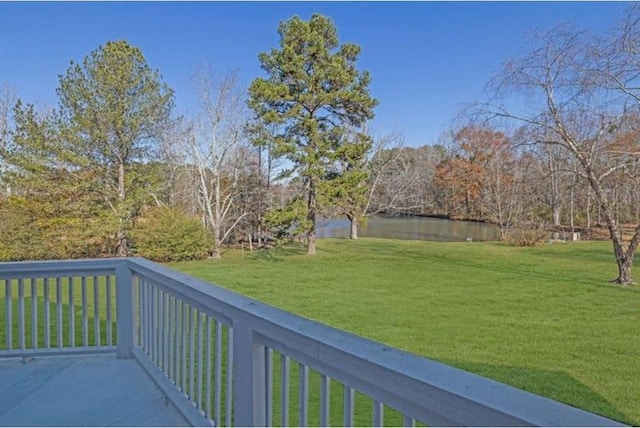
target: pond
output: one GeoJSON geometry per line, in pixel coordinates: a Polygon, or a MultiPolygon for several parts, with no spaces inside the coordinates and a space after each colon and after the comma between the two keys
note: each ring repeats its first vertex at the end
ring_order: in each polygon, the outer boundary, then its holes
{"type": "MultiPolygon", "coordinates": [[[[471,240],[476,241],[496,241],[500,239],[499,229],[494,225],[476,222],[443,219],[441,218],[396,216],[392,217],[384,216],[372,216],[369,220],[366,227],[359,226],[358,237],[372,237],[415,240],[437,241],[450,242],[471,240]]],[[[318,220],[317,231],[317,237],[349,237],[350,222],[345,218],[318,220]]]]}

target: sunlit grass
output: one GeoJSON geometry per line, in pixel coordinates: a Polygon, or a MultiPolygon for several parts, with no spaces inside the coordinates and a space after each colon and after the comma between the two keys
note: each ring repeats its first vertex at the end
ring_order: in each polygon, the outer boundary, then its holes
{"type": "Polygon", "coordinates": [[[304,250],[296,246],[268,251],[228,251],[220,261],[186,262],[172,265],[177,269],[306,317],[431,358],[600,414],[632,424],[639,424],[640,370],[638,324],[640,320],[640,288],[611,286],[608,281],[617,275],[610,245],[606,243],[555,244],[532,248],[517,248],[499,243],[442,243],[388,240],[368,238],[353,242],[342,239],[320,240],[317,257],[307,257],[304,250]]]}

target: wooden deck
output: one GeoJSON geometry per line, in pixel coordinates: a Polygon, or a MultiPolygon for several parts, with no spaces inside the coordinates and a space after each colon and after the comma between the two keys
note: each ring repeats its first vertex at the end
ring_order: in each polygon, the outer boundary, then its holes
{"type": "Polygon", "coordinates": [[[19,358],[0,360],[0,426],[188,426],[187,422],[135,360],[119,359],[112,355],[103,356],[63,357],[40,357],[23,360],[19,358]]]}

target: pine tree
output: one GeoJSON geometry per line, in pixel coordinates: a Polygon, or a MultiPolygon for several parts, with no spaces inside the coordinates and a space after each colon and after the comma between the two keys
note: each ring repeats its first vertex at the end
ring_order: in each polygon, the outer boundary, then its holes
{"type": "MultiPolygon", "coordinates": [[[[322,200],[331,200],[318,194],[327,178],[331,167],[337,160],[348,129],[360,128],[366,121],[373,118],[373,108],[379,103],[369,94],[370,73],[357,71],[356,62],[360,53],[360,47],[352,43],[339,44],[336,28],[330,19],[315,13],[308,22],[295,17],[279,25],[279,48],[259,55],[260,64],[269,77],[254,79],[249,90],[250,98],[248,104],[255,113],[258,123],[275,130],[274,156],[286,158],[291,164],[291,169],[282,174],[284,178],[299,178],[304,188],[305,210],[296,210],[295,221],[303,226],[308,238],[308,254],[315,255],[315,236],[316,218],[322,200]]],[[[299,198],[293,202],[299,207],[299,198]]]]}
{"type": "Polygon", "coordinates": [[[124,41],[114,41],[100,47],[85,58],[82,64],[72,62],[65,75],[60,77],[59,96],[63,134],[58,156],[74,170],[84,170],[93,181],[93,191],[98,193],[108,204],[118,223],[116,234],[118,256],[126,256],[130,253],[129,232],[147,194],[148,180],[141,165],[155,158],[158,152],[159,141],[170,120],[170,116],[173,105],[173,91],[161,81],[161,77],[157,71],[150,68],[140,50],[124,41]]]}

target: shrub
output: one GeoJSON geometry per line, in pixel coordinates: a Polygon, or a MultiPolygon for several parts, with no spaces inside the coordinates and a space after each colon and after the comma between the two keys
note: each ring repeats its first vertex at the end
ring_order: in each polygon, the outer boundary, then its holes
{"type": "Polygon", "coordinates": [[[210,240],[205,229],[199,221],[190,217],[175,209],[167,208],[151,208],[144,213],[143,217],[139,219],[131,234],[134,254],[159,262],[182,261],[207,258],[210,245],[210,240]]]}
{"type": "Polygon", "coordinates": [[[113,228],[107,215],[102,212],[94,215],[75,213],[65,205],[31,197],[12,197],[0,202],[0,261],[85,258],[108,255],[108,244],[113,228]]]}
{"type": "Polygon", "coordinates": [[[536,246],[541,244],[548,238],[549,234],[542,225],[537,227],[529,228],[522,228],[513,230],[509,235],[507,239],[511,243],[516,246],[536,246]]]}

